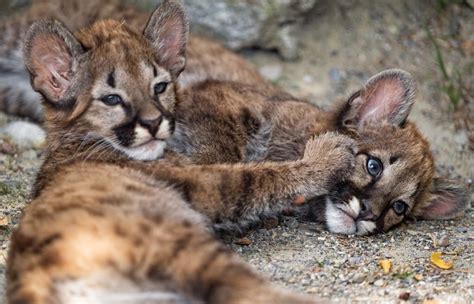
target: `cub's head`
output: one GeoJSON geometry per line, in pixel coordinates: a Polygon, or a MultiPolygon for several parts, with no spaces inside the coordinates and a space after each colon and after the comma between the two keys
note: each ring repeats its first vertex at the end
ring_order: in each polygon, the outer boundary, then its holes
{"type": "Polygon", "coordinates": [[[430,219],[448,219],[458,214],[464,207],[465,199],[462,187],[444,178],[435,175],[434,160],[428,143],[419,132],[413,123],[406,121],[414,101],[416,88],[414,79],[406,72],[399,70],[387,70],[372,77],[361,90],[352,95],[337,113],[336,122],[339,131],[352,137],[357,141],[355,171],[349,180],[337,186],[335,190],[326,197],[318,199],[316,204],[311,204],[312,214],[325,224],[330,231],[343,234],[357,234],[361,235],[385,231],[400,223],[407,217],[430,219]]]}
{"type": "Polygon", "coordinates": [[[173,115],[177,99],[177,90],[176,79],[185,66],[185,47],[187,39],[188,25],[183,9],[177,1],[168,0],[161,3],[152,15],[142,34],[134,32],[121,22],[113,21],[101,21],[81,30],[74,35],[58,21],[47,20],[34,23],[29,30],[25,38],[24,56],[27,68],[31,75],[32,87],[44,97],[45,113],[45,121],[51,141],[66,143],[71,140],[79,142],[93,144],[96,150],[114,149],[126,154],[130,159],[145,160],[152,160],[161,156],[164,150],[166,140],[173,132],[174,126],[173,115]]]}

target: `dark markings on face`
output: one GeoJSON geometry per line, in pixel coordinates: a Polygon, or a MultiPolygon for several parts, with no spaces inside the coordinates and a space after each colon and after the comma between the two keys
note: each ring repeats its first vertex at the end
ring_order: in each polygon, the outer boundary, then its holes
{"type": "Polygon", "coordinates": [[[389,160],[389,164],[391,165],[398,161],[400,157],[398,156],[391,156],[389,160]]]}
{"type": "Polygon", "coordinates": [[[155,105],[159,111],[160,111],[162,116],[169,121],[169,129],[170,133],[173,133],[175,128],[175,114],[165,109],[159,100],[159,98],[157,97],[155,97],[155,105]]]}
{"type": "Polygon", "coordinates": [[[153,65],[152,64],[153,70],[153,76],[156,78],[158,75],[156,67],[153,65]]]}
{"type": "Polygon", "coordinates": [[[127,147],[133,144],[135,136],[135,135],[136,118],[131,121],[124,124],[118,126],[113,129],[114,132],[121,145],[127,147]]]}
{"type": "Polygon", "coordinates": [[[422,189],[421,188],[421,182],[418,182],[414,192],[411,196],[412,201],[415,201],[416,199],[419,195],[422,189]]]}
{"type": "Polygon", "coordinates": [[[110,87],[115,88],[116,84],[115,80],[114,71],[113,71],[109,73],[107,79],[107,83],[110,87]]]}

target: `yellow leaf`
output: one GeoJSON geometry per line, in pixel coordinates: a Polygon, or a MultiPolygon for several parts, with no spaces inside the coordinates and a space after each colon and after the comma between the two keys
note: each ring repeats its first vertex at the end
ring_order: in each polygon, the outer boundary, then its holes
{"type": "Polygon", "coordinates": [[[440,252],[433,252],[431,255],[430,260],[434,265],[441,269],[451,269],[453,266],[453,262],[451,261],[446,261],[441,258],[442,253],[440,252]]]}
{"type": "Polygon", "coordinates": [[[382,268],[384,273],[387,274],[389,273],[391,268],[391,264],[392,264],[390,260],[384,259],[385,260],[381,260],[380,259],[379,264],[382,268]]]}
{"type": "Polygon", "coordinates": [[[1,215],[0,213],[0,227],[4,226],[8,226],[9,222],[9,220],[8,216],[4,215],[1,215]]]}

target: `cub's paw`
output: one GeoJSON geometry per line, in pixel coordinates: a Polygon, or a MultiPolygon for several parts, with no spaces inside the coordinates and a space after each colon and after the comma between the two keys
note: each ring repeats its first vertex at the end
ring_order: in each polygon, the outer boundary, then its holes
{"type": "Polygon", "coordinates": [[[351,175],[355,167],[355,141],[350,137],[334,132],[330,132],[314,137],[307,142],[304,154],[303,161],[312,167],[316,171],[327,174],[333,184],[341,180],[344,180],[351,175]]]}

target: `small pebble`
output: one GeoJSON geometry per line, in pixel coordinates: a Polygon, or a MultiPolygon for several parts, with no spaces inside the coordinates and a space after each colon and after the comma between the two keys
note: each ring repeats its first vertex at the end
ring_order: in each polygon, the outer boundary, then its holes
{"type": "Polygon", "coordinates": [[[365,279],[366,278],[365,274],[361,273],[357,273],[357,275],[356,273],[352,279],[352,282],[355,283],[362,283],[365,279]]]}
{"type": "Polygon", "coordinates": [[[374,282],[373,284],[378,287],[382,287],[384,285],[384,281],[383,279],[379,279],[375,281],[374,282]]]}
{"type": "Polygon", "coordinates": [[[23,149],[38,148],[42,147],[45,143],[46,139],[46,134],[44,130],[36,124],[30,122],[22,121],[15,121],[8,124],[0,130],[0,133],[2,133],[9,137],[17,146],[23,149]]]}
{"type": "Polygon", "coordinates": [[[4,142],[0,144],[0,153],[6,154],[9,155],[14,155],[16,152],[16,150],[14,146],[9,143],[5,142],[4,142]]]}
{"type": "Polygon", "coordinates": [[[402,292],[401,294],[400,292],[399,299],[402,300],[407,301],[410,297],[410,293],[408,292],[402,292]]]}
{"type": "Polygon", "coordinates": [[[449,244],[449,239],[447,235],[444,235],[439,239],[438,244],[440,247],[447,247],[449,244]]]}
{"type": "Polygon", "coordinates": [[[278,218],[268,218],[263,221],[263,225],[264,229],[271,229],[277,227],[279,223],[278,218]]]}
{"type": "Polygon", "coordinates": [[[290,228],[295,229],[299,227],[299,222],[294,218],[290,218],[289,220],[285,222],[285,225],[290,228]]]}
{"type": "Polygon", "coordinates": [[[268,65],[262,66],[259,70],[260,74],[265,78],[271,81],[276,81],[281,77],[282,73],[282,67],[283,66],[274,64],[272,65],[268,65]]]}

